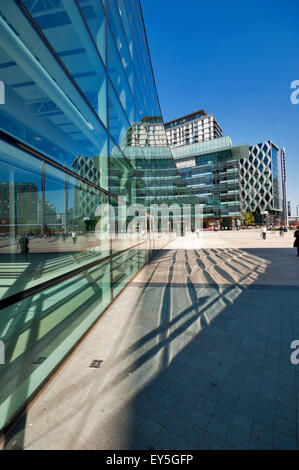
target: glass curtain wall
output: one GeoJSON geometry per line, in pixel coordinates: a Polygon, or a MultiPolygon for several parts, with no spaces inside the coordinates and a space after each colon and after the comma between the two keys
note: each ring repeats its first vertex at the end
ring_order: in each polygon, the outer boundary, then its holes
{"type": "Polygon", "coordinates": [[[240,217],[241,205],[239,185],[239,175],[238,158],[234,153],[238,147],[211,153],[204,155],[194,156],[192,164],[194,166],[185,168],[180,166],[180,174],[188,186],[198,198],[203,207],[203,220],[204,228],[218,224],[222,227],[232,227],[236,218],[240,217]]]}
{"type": "Polygon", "coordinates": [[[0,234],[1,301],[0,339],[5,347],[5,360],[0,365],[0,431],[7,425],[113,300],[148,260],[153,249],[161,247],[170,240],[169,235],[151,233],[151,219],[148,213],[145,230],[138,230],[130,236],[130,222],[134,217],[134,207],[143,203],[147,211],[151,203],[194,203],[196,199],[181,180],[168,147],[152,70],[139,0],[33,0],[12,0],[0,3],[0,78],[5,88],[5,104],[0,105],[0,234]],[[122,211],[129,212],[124,224],[122,211]]]}
{"type": "Polygon", "coordinates": [[[281,180],[281,174],[280,169],[281,165],[280,160],[280,154],[279,149],[270,142],[271,148],[272,163],[273,183],[273,207],[275,210],[282,211],[282,201],[281,180]]]}

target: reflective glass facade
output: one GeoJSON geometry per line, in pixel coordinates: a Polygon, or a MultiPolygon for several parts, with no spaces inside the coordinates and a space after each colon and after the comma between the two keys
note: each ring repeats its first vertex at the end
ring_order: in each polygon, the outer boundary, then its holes
{"type": "Polygon", "coordinates": [[[5,88],[5,103],[0,105],[0,202],[1,306],[0,339],[5,346],[5,363],[0,365],[0,430],[4,427],[44,382],[111,302],[150,258],[152,251],[165,245],[173,235],[152,231],[150,214],[145,229],[133,237],[125,236],[118,202],[128,209],[130,205],[143,204],[148,209],[150,204],[194,204],[199,202],[180,177],[167,142],[154,80],[139,0],[36,0],[0,2],[0,78],[5,88]],[[110,237],[109,219],[98,208],[107,203],[115,210],[114,238],[110,237]]]}
{"type": "Polygon", "coordinates": [[[206,147],[205,143],[201,144],[194,144],[173,149],[175,160],[181,175],[188,186],[198,198],[203,207],[203,217],[204,227],[209,227],[211,224],[226,227],[234,226],[236,218],[241,217],[240,179],[239,181],[239,159],[248,155],[248,146],[246,145],[235,147],[220,148],[225,138],[213,140],[213,147],[219,146],[218,150],[205,151],[206,153],[200,152],[201,149],[206,147]]]}

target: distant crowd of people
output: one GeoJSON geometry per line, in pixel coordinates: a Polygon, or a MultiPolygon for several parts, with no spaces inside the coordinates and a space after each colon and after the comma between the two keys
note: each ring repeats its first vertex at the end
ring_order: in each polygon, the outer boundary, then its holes
{"type": "MultiPolygon", "coordinates": [[[[29,237],[35,239],[36,235],[29,232],[18,237],[18,248],[21,254],[25,255],[27,259],[29,252],[29,237]]],[[[76,244],[78,236],[76,232],[73,230],[70,232],[65,232],[56,234],[53,236],[61,237],[63,241],[66,241],[70,236],[73,244],[76,244]]],[[[297,226],[294,233],[294,239],[293,247],[297,249],[297,257],[299,257],[299,226],[297,226]]],[[[268,231],[274,229],[270,226],[263,225],[261,228],[261,236],[263,240],[266,240],[268,231]]],[[[284,233],[288,231],[288,227],[281,225],[278,230],[281,238],[284,238],[284,233]]],[[[197,240],[200,238],[200,229],[197,227],[195,231],[194,227],[191,231],[196,233],[197,240]]],[[[214,231],[227,229],[227,227],[213,227],[214,231]]],[[[144,238],[144,233],[142,233],[142,238],[144,238]]]]}
{"type": "MultiPolygon", "coordinates": [[[[297,249],[297,255],[295,256],[299,257],[299,226],[297,226],[295,230],[294,235],[295,241],[294,239],[293,247],[297,249]]],[[[285,226],[281,225],[279,228],[279,234],[282,239],[284,237],[284,233],[288,231],[288,228],[285,226]]],[[[261,233],[263,241],[264,240],[266,240],[267,233],[268,229],[266,225],[263,225],[262,228],[261,233]]]]}
{"type": "Polygon", "coordinates": [[[55,233],[50,234],[52,235],[47,234],[41,235],[34,233],[29,232],[21,235],[20,236],[16,235],[15,236],[16,239],[18,236],[18,243],[17,245],[19,252],[27,257],[29,253],[29,247],[30,239],[53,236],[60,237],[65,242],[70,236],[74,245],[77,241],[77,233],[74,231],[71,232],[55,233]]]}

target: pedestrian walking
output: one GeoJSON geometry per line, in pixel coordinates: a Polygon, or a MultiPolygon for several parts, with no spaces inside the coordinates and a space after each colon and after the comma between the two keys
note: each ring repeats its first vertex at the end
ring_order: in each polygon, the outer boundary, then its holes
{"type": "Polygon", "coordinates": [[[265,240],[266,240],[267,228],[265,225],[262,227],[262,239],[265,240]]]}
{"type": "Polygon", "coordinates": [[[198,227],[196,230],[196,235],[199,240],[199,235],[200,231],[198,227]]]}
{"type": "Polygon", "coordinates": [[[296,249],[297,247],[297,255],[295,256],[299,257],[299,227],[298,225],[294,234],[295,240],[293,245],[296,249]]]}
{"type": "Polygon", "coordinates": [[[73,243],[74,245],[76,242],[76,232],[74,231],[73,230],[71,234],[73,243]]]}
{"type": "Polygon", "coordinates": [[[18,244],[18,246],[20,250],[21,254],[25,254],[26,257],[26,259],[29,252],[29,240],[27,236],[27,234],[23,234],[20,238],[18,244]]]}
{"type": "Polygon", "coordinates": [[[280,237],[284,237],[284,227],[285,226],[281,225],[279,230],[280,234],[280,237]]]}

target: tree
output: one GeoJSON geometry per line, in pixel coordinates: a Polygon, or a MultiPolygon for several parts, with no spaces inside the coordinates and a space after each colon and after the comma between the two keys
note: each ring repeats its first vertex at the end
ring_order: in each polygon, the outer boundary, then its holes
{"type": "Polygon", "coordinates": [[[253,216],[252,212],[248,211],[244,213],[244,222],[246,226],[254,224],[254,214],[253,216]]]}

